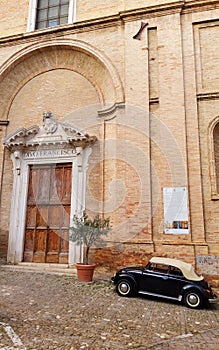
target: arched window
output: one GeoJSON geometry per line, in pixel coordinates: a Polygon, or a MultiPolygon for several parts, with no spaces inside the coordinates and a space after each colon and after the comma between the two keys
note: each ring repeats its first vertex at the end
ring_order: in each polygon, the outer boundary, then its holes
{"type": "Polygon", "coordinates": [[[213,130],[213,143],[214,159],[215,175],[215,179],[216,191],[219,195],[219,121],[215,126],[213,130]]]}

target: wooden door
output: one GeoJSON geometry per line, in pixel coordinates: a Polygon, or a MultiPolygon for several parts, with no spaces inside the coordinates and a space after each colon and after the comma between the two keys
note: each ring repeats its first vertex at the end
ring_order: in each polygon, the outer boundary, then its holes
{"type": "Polygon", "coordinates": [[[24,249],[24,262],[30,262],[66,263],[68,263],[68,257],[69,243],[68,239],[69,229],[71,197],[72,168],[71,164],[58,164],[54,165],[39,165],[30,167],[29,186],[28,193],[25,238],[24,249]]]}

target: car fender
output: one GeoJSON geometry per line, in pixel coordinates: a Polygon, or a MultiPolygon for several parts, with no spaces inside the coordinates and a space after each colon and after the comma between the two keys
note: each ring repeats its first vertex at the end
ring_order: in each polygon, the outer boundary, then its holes
{"type": "Polygon", "coordinates": [[[126,273],[121,273],[118,277],[117,282],[118,284],[118,281],[122,279],[126,279],[132,282],[134,290],[134,292],[138,293],[136,292],[138,292],[138,288],[137,283],[134,277],[133,276],[126,273]]]}
{"type": "Polygon", "coordinates": [[[194,290],[195,291],[200,293],[198,294],[200,294],[204,297],[203,291],[202,290],[199,286],[192,284],[186,284],[182,289],[180,294],[183,296],[186,292],[190,290],[194,290]]]}

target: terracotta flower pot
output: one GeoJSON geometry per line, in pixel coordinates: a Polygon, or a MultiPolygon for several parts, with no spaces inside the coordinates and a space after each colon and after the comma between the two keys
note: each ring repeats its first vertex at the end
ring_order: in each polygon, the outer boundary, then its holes
{"type": "Polygon", "coordinates": [[[88,264],[88,265],[81,263],[76,263],[76,265],[78,281],[83,282],[91,282],[93,279],[93,273],[96,265],[94,264],[88,264]]]}

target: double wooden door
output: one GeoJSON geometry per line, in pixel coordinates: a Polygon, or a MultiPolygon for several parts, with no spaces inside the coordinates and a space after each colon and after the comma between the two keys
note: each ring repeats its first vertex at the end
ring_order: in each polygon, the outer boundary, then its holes
{"type": "Polygon", "coordinates": [[[54,165],[39,165],[30,167],[29,185],[28,192],[26,223],[24,249],[24,256],[23,260],[26,262],[68,263],[69,239],[68,241],[69,231],[71,200],[72,164],[56,164],[54,165]]]}

